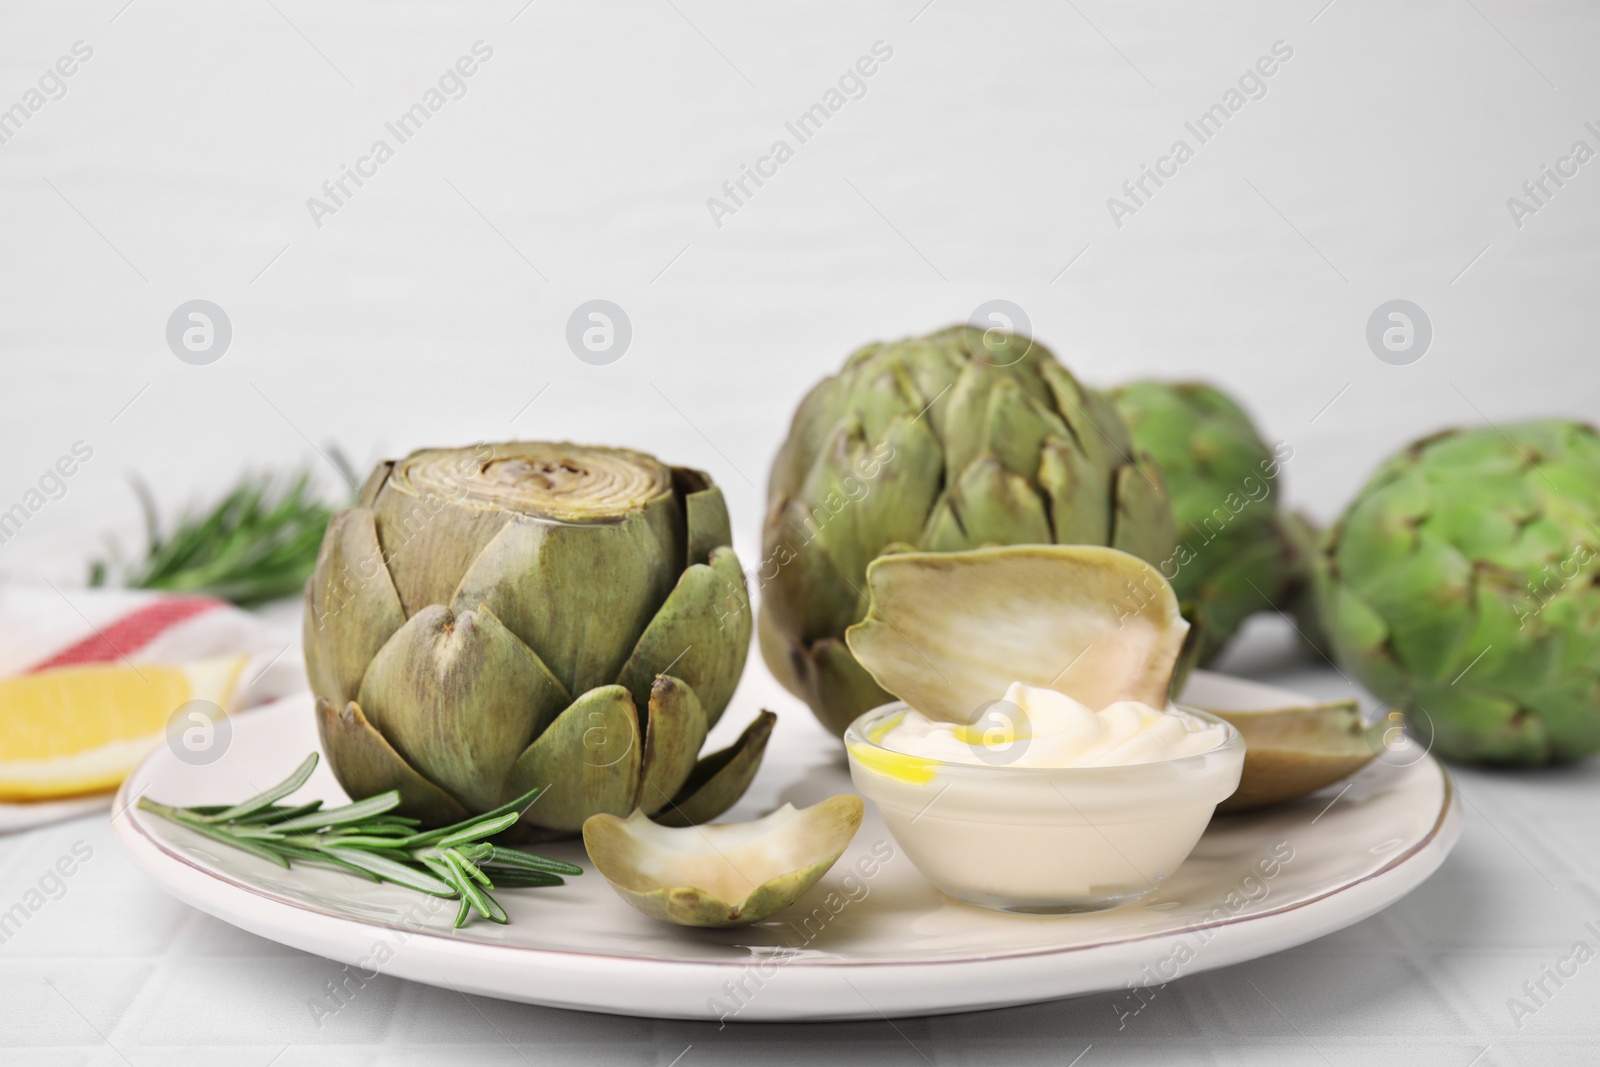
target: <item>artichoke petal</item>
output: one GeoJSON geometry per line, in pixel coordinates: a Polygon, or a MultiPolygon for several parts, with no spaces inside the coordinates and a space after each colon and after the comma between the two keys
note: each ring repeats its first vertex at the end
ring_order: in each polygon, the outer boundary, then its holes
{"type": "Polygon", "coordinates": [[[982,450],[995,456],[1006,470],[1022,478],[1032,477],[1039,469],[1042,448],[1046,439],[1064,439],[1070,432],[1062,419],[1025,392],[1015,379],[1000,380],[991,392],[983,424],[984,434],[982,450]]]}
{"type": "Polygon", "coordinates": [[[678,794],[654,819],[659,825],[679,827],[700,824],[715,818],[734,804],[746,792],[760,765],[777,716],[773,712],[763,710],[733,745],[705,757],[699,761],[678,794]]]}
{"type": "MultiPolygon", "coordinates": [[[[613,682],[640,637],[671,590],[680,566],[668,559],[650,518],[635,512],[619,523],[572,524],[514,521],[502,528],[462,577],[451,602],[457,612],[486,606],[542,660],[570,692],[582,692],[613,682]]],[[[658,498],[677,509],[672,497],[658,498]]]]}
{"type": "Polygon", "coordinates": [[[708,730],[706,716],[694,690],[678,678],[662,675],[656,677],[650,692],[645,729],[641,777],[637,804],[648,814],[653,814],[663,807],[677,794],[692,772],[708,730]]]}
{"type": "Polygon", "coordinates": [[[952,489],[951,499],[967,539],[972,545],[1031,543],[1051,544],[1051,531],[1041,494],[1028,480],[1011,473],[992,455],[984,454],[963,471],[952,489]]]}
{"type": "Polygon", "coordinates": [[[704,473],[686,468],[674,468],[674,474],[683,492],[687,532],[687,555],[684,564],[707,563],[714,549],[732,545],[731,526],[723,493],[704,473]]]}
{"type": "Polygon", "coordinates": [[[920,545],[928,551],[945,552],[960,551],[974,547],[974,543],[967,535],[956,512],[953,501],[954,486],[946,489],[932,509],[919,539],[920,545]]]}
{"type": "Polygon", "coordinates": [[[460,576],[507,522],[511,521],[511,513],[503,510],[451,508],[446,497],[437,493],[419,494],[408,486],[401,487],[392,474],[377,492],[373,508],[378,533],[398,594],[409,618],[428,606],[448,603],[460,576]]]}
{"type": "Polygon", "coordinates": [[[814,697],[811,703],[823,725],[840,737],[858,713],[855,709],[877,707],[890,702],[893,698],[851,654],[844,642],[834,638],[827,638],[815,643],[810,651],[811,679],[814,697]]]}
{"type": "Polygon", "coordinates": [[[394,461],[381,461],[375,465],[357,492],[356,507],[371,508],[376,500],[379,493],[389,478],[395,465],[394,461]]]}
{"type": "Polygon", "coordinates": [[[1138,465],[1130,463],[1119,468],[1116,474],[1114,515],[1111,545],[1158,566],[1167,565],[1173,555],[1177,540],[1176,529],[1160,471],[1152,464],[1138,465]]]}
{"type": "Polygon", "coordinates": [[[595,688],[581,695],[517,758],[506,782],[501,801],[508,801],[536,787],[542,790],[522,821],[544,829],[566,832],[579,831],[585,818],[597,813],[626,814],[636,806],[642,757],[637,714],[632,697],[624,687],[614,685],[595,688]]]}
{"type": "Polygon", "coordinates": [[[805,641],[841,630],[858,618],[859,591],[843,575],[817,532],[814,518],[799,501],[782,498],[775,501],[767,516],[764,529],[765,556],[755,573],[762,589],[763,615],[778,625],[789,639],[805,641]]]}
{"type": "Polygon", "coordinates": [[[954,553],[912,553],[882,557],[868,570],[873,601],[866,620],[846,631],[850,650],[881,686],[932,718],[967,723],[1015,681],[1064,693],[1098,711],[1117,700],[1136,700],[1157,707],[1165,707],[1187,629],[1170,586],[1152,566],[1126,553],[1098,546],[1019,545],[954,553]]]}
{"type": "Polygon", "coordinates": [[[431,606],[411,618],[377,653],[361,685],[359,701],[368,719],[414,768],[475,810],[488,810],[503,802],[506,777],[518,755],[570,701],[570,695],[533,652],[488,609],[456,614],[441,606],[431,606]]]}
{"type": "Polygon", "coordinates": [[[359,506],[336,515],[330,522],[320,549],[317,567],[307,587],[307,608],[303,621],[303,642],[309,679],[314,692],[339,707],[356,696],[368,665],[381,647],[406,621],[377,539],[373,512],[359,506]]]}
{"type": "Polygon", "coordinates": [[[466,818],[471,814],[461,803],[417,772],[369,722],[356,702],[347,702],[340,711],[326,698],[318,697],[316,701],[317,724],[323,750],[337,781],[351,798],[363,798],[398,789],[402,802],[395,810],[396,814],[421,819],[427,826],[448,825],[466,818]]]}
{"type": "Polygon", "coordinates": [[[943,434],[944,460],[948,470],[962,471],[983,452],[986,434],[985,432],[990,394],[996,387],[998,375],[985,364],[968,362],[956,379],[947,396],[943,434]]]}
{"type": "Polygon", "coordinates": [[[779,623],[774,617],[769,604],[763,601],[758,613],[757,630],[759,647],[764,660],[775,679],[792,694],[810,702],[806,686],[802,679],[803,666],[800,662],[805,655],[798,644],[780,632],[779,623]]]}
{"type": "Polygon", "coordinates": [[[1395,724],[1382,719],[1370,727],[1363,723],[1358,701],[1315,702],[1288,691],[1198,670],[1181,690],[1181,703],[1221,716],[1237,728],[1246,742],[1246,756],[1238,790],[1218,806],[1220,812],[1244,811],[1307,795],[1345,778],[1372,761],[1384,748],[1384,732],[1395,724]]]}
{"type": "Polygon", "coordinates": [[[696,693],[709,725],[715,725],[732,696],[747,658],[752,621],[743,573],[731,548],[721,547],[712,552],[711,563],[691,565],[680,577],[675,588],[651,620],[615,679],[632,694],[638,707],[648,706],[656,677],[665,671],[687,683],[696,693]]]}
{"type": "Polygon", "coordinates": [[[1049,500],[1049,514],[1054,542],[1068,544],[1104,544],[1110,542],[1112,518],[1112,492],[1107,471],[1093,466],[1069,439],[1048,437],[1041,448],[1039,482],[1049,500]]]}

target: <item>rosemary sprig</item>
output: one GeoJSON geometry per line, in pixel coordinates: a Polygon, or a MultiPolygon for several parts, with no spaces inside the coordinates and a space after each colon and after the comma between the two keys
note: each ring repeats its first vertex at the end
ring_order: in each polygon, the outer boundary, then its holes
{"type": "Polygon", "coordinates": [[[185,512],[169,535],[163,532],[154,496],[142,481],[132,480],[145,518],[147,545],[144,559],[127,564],[114,544],[109,557],[91,563],[89,585],[103,586],[115,571],[118,582],[128,587],[213,595],[247,606],[299,593],[315,566],[318,550],[333,510],[313,493],[309,470],[281,480],[269,474],[246,474],[223,498],[207,510],[185,512]]]}
{"type": "Polygon", "coordinates": [[[326,810],[319,801],[296,805],[278,803],[300,789],[318,764],[318,754],[312,753],[282,782],[238,804],[174,808],[141,796],[137,807],[220,842],[288,868],[295,861],[326,866],[376,882],[391,882],[426,894],[460,901],[454,927],[465,926],[474,911],[493,922],[507,923],[507,914],[488,889],[564,885],[563,875],[580,875],[583,869],[571,864],[495,844],[486,840],[512,826],[540,792],[536,789],[494,810],[446,827],[423,831],[418,820],[389,814],[401,801],[397,790],[326,810]]]}

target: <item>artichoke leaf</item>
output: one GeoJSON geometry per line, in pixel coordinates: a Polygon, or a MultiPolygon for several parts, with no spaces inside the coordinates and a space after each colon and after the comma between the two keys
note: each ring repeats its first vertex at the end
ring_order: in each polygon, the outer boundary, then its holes
{"type": "Polygon", "coordinates": [[[655,817],[656,822],[665,826],[681,827],[707,822],[726,811],[745,793],[759,768],[776,719],[774,712],[763,710],[733,745],[705,757],[698,762],[678,794],[655,817]]]}
{"type": "Polygon", "coordinates": [[[999,381],[991,392],[983,424],[982,451],[994,455],[1006,470],[1023,479],[1033,477],[1039,469],[1042,448],[1047,439],[1063,439],[1070,433],[1063,420],[1025,392],[1014,379],[1005,378],[999,381]]]}
{"type": "Polygon", "coordinates": [[[511,521],[511,512],[497,509],[459,507],[440,493],[417,494],[408,485],[402,488],[392,474],[377,492],[373,507],[377,530],[395,586],[408,618],[428,606],[446,604],[461,576],[506,523],[511,521]]]}
{"type": "Polygon", "coordinates": [[[1159,471],[1153,464],[1142,465],[1130,463],[1117,470],[1114,489],[1115,499],[1111,545],[1158,566],[1164,565],[1173,555],[1177,542],[1176,527],[1167,498],[1166,488],[1159,471]]]}
{"type": "Polygon", "coordinates": [[[952,488],[950,498],[968,542],[975,546],[990,544],[1051,544],[1051,532],[1043,498],[1029,481],[1006,470],[995,456],[984,454],[963,470],[952,488]]]}
{"type": "Polygon", "coordinates": [[[809,658],[814,698],[811,703],[823,725],[840,738],[859,712],[855,709],[877,707],[890,702],[893,698],[879,686],[872,676],[850,653],[844,642],[834,638],[826,638],[812,645],[809,658]]]}
{"type": "Polygon", "coordinates": [[[513,762],[523,750],[571,700],[569,694],[533,652],[488,609],[456,614],[441,606],[430,606],[411,618],[377,653],[363,681],[358,700],[368,719],[410,765],[475,810],[488,810],[503,802],[502,787],[513,762]]]}
{"type": "Polygon", "coordinates": [[[395,465],[394,461],[381,461],[375,465],[357,492],[356,507],[371,508],[381,490],[387,481],[395,465]]]}
{"type": "Polygon", "coordinates": [[[457,612],[487,607],[540,658],[571,694],[613,683],[643,631],[666,599],[679,572],[676,562],[667,558],[650,519],[637,511],[619,523],[567,524],[517,520],[506,525],[482,551],[455,589],[451,604],[457,612]]]}
{"type": "Polygon", "coordinates": [[[407,763],[369,722],[356,702],[347,702],[340,711],[327,699],[319,696],[316,701],[317,724],[323,750],[339,785],[351,798],[363,798],[398,789],[402,803],[395,809],[396,814],[420,819],[428,826],[448,825],[468,817],[469,811],[454,798],[421,775],[407,763]]]}
{"type": "Polygon", "coordinates": [[[1188,630],[1169,584],[1146,562],[1118,550],[1096,546],[1018,545],[953,553],[916,553],[881,557],[868,570],[872,604],[865,620],[846,631],[849,648],[880,686],[931,718],[966,723],[1014,681],[1063,692],[1097,711],[1118,700],[1134,700],[1165,708],[1175,668],[1188,630]]]}
{"type": "Polygon", "coordinates": [[[706,716],[694,690],[678,678],[662,674],[656,677],[650,693],[645,728],[641,777],[637,804],[648,814],[653,814],[663,807],[677,794],[693,770],[708,730],[706,716]]]}
{"type": "Polygon", "coordinates": [[[353,508],[337,514],[330,522],[320,549],[316,569],[307,587],[307,608],[303,621],[303,641],[309,679],[314,692],[339,707],[356,696],[369,664],[386,641],[404,625],[406,620],[379,546],[372,512],[365,508],[353,508]]]}
{"type": "MultiPolygon", "coordinates": [[[[864,580],[866,568],[883,544],[916,539],[938,492],[941,461],[937,443],[925,422],[909,416],[892,420],[881,440],[871,441],[858,437],[837,437],[832,454],[821,457],[806,491],[808,499],[816,503],[805,522],[806,534],[819,542],[835,565],[841,578],[858,592],[864,580]]],[[[854,622],[860,616],[854,613],[846,622],[854,622]]]]}
{"type": "MultiPolygon", "coordinates": [[[[1126,436],[1126,428],[1120,417],[1115,418],[1113,426],[1104,419],[1097,418],[1090,391],[1083,387],[1071,372],[1059,364],[1047,363],[1041,367],[1041,374],[1053,393],[1056,409],[1060,412],[1076,443],[1091,467],[1104,470],[1114,467],[1119,460],[1117,435],[1126,436]]],[[[1127,450],[1123,448],[1120,452],[1125,455],[1127,450]]]]}
{"type": "Polygon", "coordinates": [[[514,762],[499,802],[506,802],[536,787],[542,790],[522,820],[536,827],[565,832],[579,831],[585,818],[596,813],[626,814],[636,806],[643,756],[636,709],[631,695],[622,686],[610,685],[585,692],[551,724],[514,762]]]}
{"type": "Polygon", "coordinates": [[[790,693],[809,702],[808,690],[801,675],[803,668],[800,662],[804,655],[797,644],[781,632],[768,603],[763,602],[758,612],[756,629],[759,648],[763,658],[774,678],[790,693]]]}
{"type": "Polygon", "coordinates": [[[974,543],[968,537],[955,510],[953,500],[954,486],[949,486],[941,494],[929,515],[919,539],[919,545],[927,551],[944,552],[960,551],[974,547],[974,543]]]}
{"type": "Polygon", "coordinates": [[[683,565],[706,563],[716,548],[732,545],[731,526],[723,493],[703,473],[675,467],[674,474],[687,481],[684,501],[687,529],[687,555],[683,565]],[[686,479],[686,474],[698,477],[699,483],[686,479]]]}
{"type": "Polygon", "coordinates": [[[765,556],[754,573],[763,593],[764,615],[786,626],[785,637],[805,641],[838,631],[858,619],[859,584],[847,581],[816,531],[811,515],[800,502],[781,497],[774,501],[766,520],[764,532],[765,556]]]}
{"type": "Polygon", "coordinates": [[[1107,471],[1091,465],[1069,439],[1047,437],[1040,450],[1039,483],[1049,500],[1049,515],[1055,544],[1107,544],[1111,539],[1112,491],[1107,471]]]}
{"type": "Polygon", "coordinates": [[[615,679],[630,692],[639,708],[648,706],[656,677],[666,672],[690,685],[703,708],[708,726],[715,725],[732,696],[746,661],[753,619],[742,570],[731,548],[721,547],[713,551],[710,564],[695,564],[684,571],[670,595],[647,625],[615,679]]]}
{"type": "Polygon", "coordinates": [[[983,453],[990,396],[1001,377],[981,361],[967,364],[946,397],[946,408],[943,434],[944,458],[948,470],[954,472],[963,470],[983,453]]]}

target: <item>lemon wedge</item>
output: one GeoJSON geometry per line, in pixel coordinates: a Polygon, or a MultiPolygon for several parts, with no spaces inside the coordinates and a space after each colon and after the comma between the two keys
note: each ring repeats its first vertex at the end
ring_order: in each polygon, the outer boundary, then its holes
{"type": "Polygon", "coordinates": [[[247,658],[240,656],[206,660],[182,666],[154,664],[102,664],[58,668],[0,680],[0,801],[32,801],[76,796],[113,789],[153,747],[160,743],[174,712],[191,700],[205,700],[226,711],[247,658]]]}

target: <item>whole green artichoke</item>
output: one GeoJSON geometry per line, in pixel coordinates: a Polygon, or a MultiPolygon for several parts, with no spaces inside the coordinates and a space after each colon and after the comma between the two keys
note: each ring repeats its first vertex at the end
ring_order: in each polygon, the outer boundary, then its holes
{"type": "Polygon", "coordinates": [[[354,798],[398,788],[402,813],[439,825],[494,808],[536,787],[543,790],[522,820],[525,836],[573,834],[591,814],[644,810],[671,824],[699,823],[720,813],[744,792],[760,761],[773,719],[764,712],[734,747],[696,762],[701,744],[728,704],[747,657],[751,623],[743,574],[733,550],[722,492],[702,472],[670,467],[638,452],[563,444],[515,442],[452,450],[424,450],[374,469],[353,507],[332,519],[309,588],[303,640],[324,750],[339,782],[354,798]]]}
{"type": "Polygon", "coordinates": [[[1296,581],[1295,559],[1281,526],[1277,480],[1281,465],[1293,456],[1288,444],[1269,447],[1243,408],[1224,392],[1200,382],[1135,381],[1114,390],[1108,395],[1127,424],[1135,446],[1158,464],[1168,485],[1179,539],[1176,571],[1167,575],[1198,629],[1199,662],[1211,662],[1250,614],[1273,606],[1296,581]]]}
{"type": "Polygon", "coordinates": [[[1449,431],[1423,439],[1384,463],[1330,531],[1316,579],[1321,612],[1338,660],[1380,697],[1406,712],[1419,739],[1455,759],[1526,764],[1576,758],[1600,750],[1600,436],[1591,426],[1565,421],[1541,421],[1497,428],[1449,431]]]}
{"type": "Polygon", "coordinates": [[[1111,545],[1160,565],[1172,556],[1176,531],[1159,471],[1137,459],[1125,425],[1105,397],[1082,387],[1045,347],[1021,335],[956,326],[922,338],[867,346],[851,355],[840,373],[819,383],[803,400],[771,472],[760,581],[763,592],[759,626],[763,656],[775,675],[837,735],[860,714],[891,699],[852,657],[843,632],[867,613],[866,566],[885,550],[953,551],[994,544],[1043,543],[1111,545]]]}

